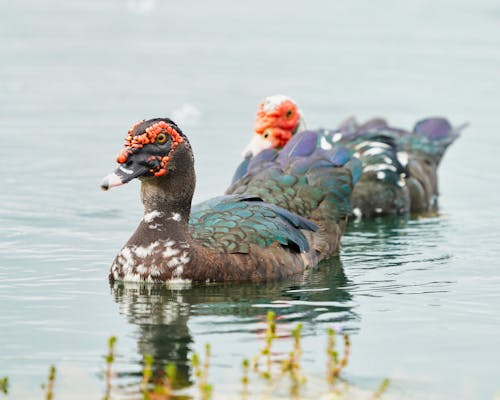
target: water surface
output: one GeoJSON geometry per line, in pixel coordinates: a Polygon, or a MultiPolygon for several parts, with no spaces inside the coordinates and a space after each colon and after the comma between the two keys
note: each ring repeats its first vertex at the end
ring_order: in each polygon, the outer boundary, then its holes
{"type": "MultiPolygon", "coordinates": [[[[123,387],[138,380],[143,355],[150,352],[160,361],[177,361],[184,380],[191,379],[187,358],[210,341],[214,355],[210,373],[217,395],[230,396],[239,380],[241,359],[252,356],[263,345],[262,332],[267,309],[276,310],[281,337],[276,351],[286,351],[292,345],[287,333],[300,321],[304,326],[304,369],[322,381],[327,327],[342,327],[352,333],[353,351],[346,378],[362,389],[372,390],[383,377],[391,377],[393,394],[402,398],[489,399],[499,391],[498,336],[500,329],[499,267],[500,200],[496,153],[500,143],[500,51],[500,8],[495,1],[372,1],[316,3],[257,1],[241,4],[221,0],[204,4],[145,1],[77,1],[69,2],[24,0],[0,4],[0,156],[2,173],[0,177],[0,376],[10,376],[13,399],[39,399],[49,364],[58,366],[57,398],[71,399],[98,398],[103,391],[102,369],[107,337],[118,335],[117,382],[123,387]],[[203,285],[175,291],[161,286],[109,285],[106,278],[110,262],[134,229],[141,215],[137,181],[107,193],[99,191],[99,179],[110,171],[127,129],[138,119],[174,114],[193,144],[198,178],[196,202],[224,192],[251,129],[257,102],[267,94],[287,93],[298,101],[310,126],[332,126],[352,113],[364,118],[383,114],[395,125],[409,127],[421,116],[443,114],[456,124],[470,120],[471,126],[447,153],[440,171],[441,215],[432,218],[394,219],[353,223],[345,234],[340,255],[307,274],[302,281],[252,285],[203,285]]],[[[314,385],[309,385],[306,394],[316,396],[314,385]]]]}

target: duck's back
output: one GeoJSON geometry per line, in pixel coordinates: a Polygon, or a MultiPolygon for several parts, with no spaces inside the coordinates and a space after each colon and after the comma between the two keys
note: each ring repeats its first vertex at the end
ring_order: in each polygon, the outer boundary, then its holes
{"type": "MultiPolygon", "coordinates": [[[[342,145],[348,148],[362,163],[362,176],[354,188],[351,200],[354,215],[358,217],[362,216],[367,218],[384,215],[406,214],[410,209],[410,202],[409,191],[406,185],[405,176],[406,172],[398,157],[398,151],[395,133],[380,119],[370,121],[352,132],[341,134],[336,145],[342,145]]],[[[335,133],[328,137],[335,137],[335,133]]]]}
{"type": "Polygon", "coordinates": [[[230,186],[227,193],[255,196],[305,217],[314,222],[319,228],[313,239],[313,246],[320,259],[327,257],[336,251],[347,219],[351,212],[350,197],[352,189],[360,174],[361,169],[359,160],[352,158],[345,148],[338,147],[326,150],[321,147],[321,137],[319,132],[305,131],[293,137],[281,151],[267,150],[260,153],[249,162],[244,175],[230,186]]]}

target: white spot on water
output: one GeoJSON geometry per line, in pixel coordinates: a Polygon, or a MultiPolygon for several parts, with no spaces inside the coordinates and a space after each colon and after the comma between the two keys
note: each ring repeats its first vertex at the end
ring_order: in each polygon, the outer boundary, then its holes
{"type": "Polygon", "coordinates": [[[192,281],[188,279],[174,278],[176,279],[172,279],[165,282],[166,286],[170,289],[179,290],[184,289],[188,289],[191,287],[192,281]]]}
{"type": "Polygon", "coordinates": [[[376,208],[374,209],[375,213],[379,214],[382,213],[383,209],[382,211],[382,208],[376,208]]]}

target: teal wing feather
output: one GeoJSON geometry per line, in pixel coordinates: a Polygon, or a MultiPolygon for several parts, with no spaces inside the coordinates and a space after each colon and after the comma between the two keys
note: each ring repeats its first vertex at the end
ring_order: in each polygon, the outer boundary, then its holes
{"type": "Polygon", "coordinates": [[[242,196],[229,195],[214,198],[193,207],[189,223],[191,236],[204,246],[228,253],[249,253],[251,244],[265,248],[277,243],[291,251],[300,252],[305,252],[309,250],[309,244],[301,230],[316,231],[316,225],[306,219],[271,204],[264,203],[261,199],[255,196],[242,196]]]}

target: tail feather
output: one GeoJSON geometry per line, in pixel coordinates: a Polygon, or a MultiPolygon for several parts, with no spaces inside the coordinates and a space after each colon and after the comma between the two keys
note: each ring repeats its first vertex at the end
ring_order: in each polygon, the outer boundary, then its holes
{"type": "Polygon", "coordinates": [[[461,132],[469,124],[463,124],[454,128],[447,119],[440,117],[429,117],[417,122],[412,132],[407,132],[400,135],[397,142],[399,148],[409,153],[414,153],[422,156],[431,158],[436,164],[439,164],[447,148],[459,137],[461,132]]]}

